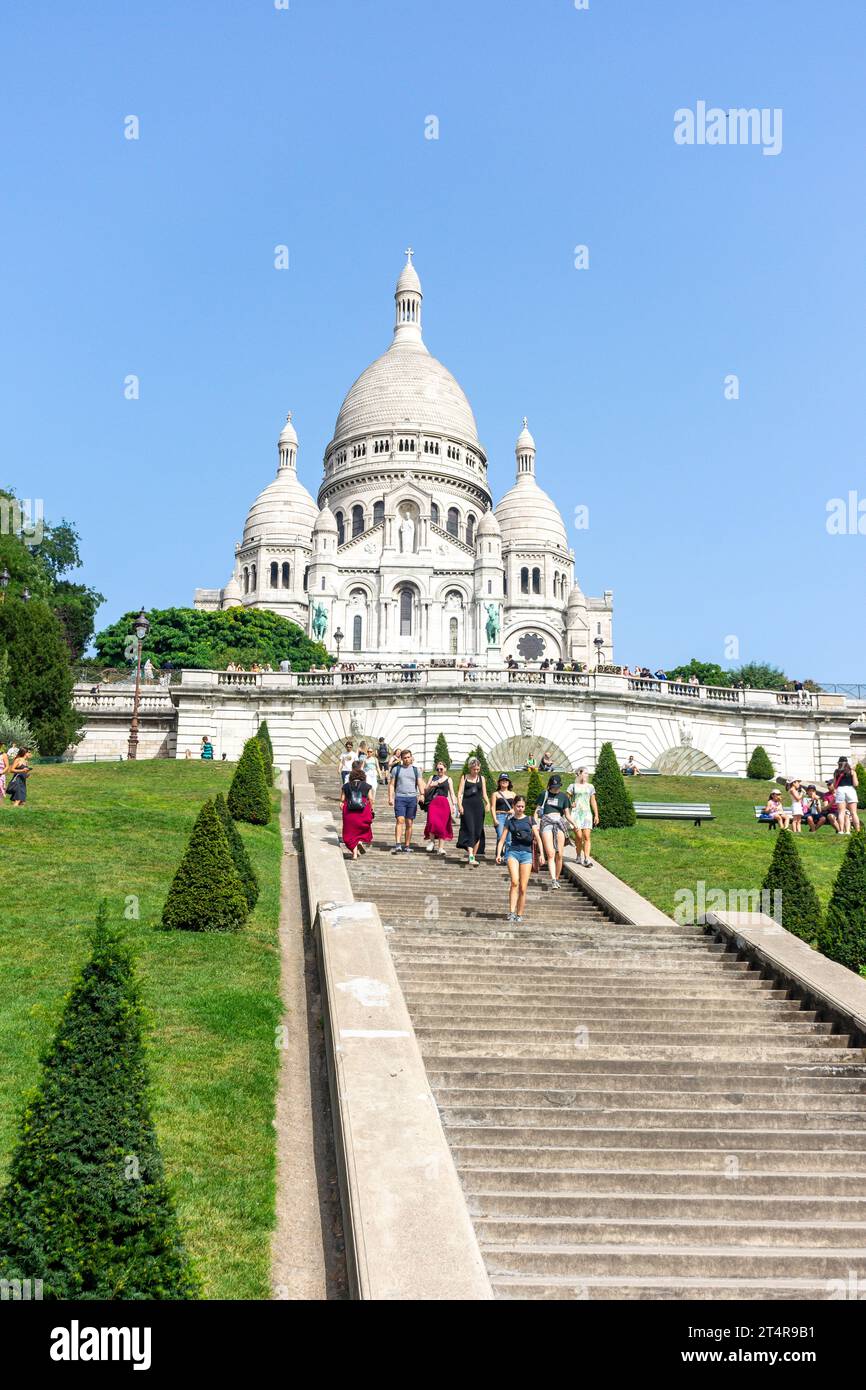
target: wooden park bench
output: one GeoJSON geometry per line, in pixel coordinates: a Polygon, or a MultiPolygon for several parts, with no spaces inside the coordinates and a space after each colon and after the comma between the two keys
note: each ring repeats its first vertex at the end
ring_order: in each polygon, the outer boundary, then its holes
{"type": "Polygon", "coordinates": [[[672,819],[691,820],[696,826],[700,826],[702,821],[714,819],[709,804],[693,803],[665,803],[635,802],[634,807],[637,818],[672,819]]]}

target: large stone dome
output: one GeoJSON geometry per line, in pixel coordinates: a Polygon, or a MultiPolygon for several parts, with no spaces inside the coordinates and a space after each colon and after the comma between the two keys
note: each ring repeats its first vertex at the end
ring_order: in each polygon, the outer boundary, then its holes
{"type": "Polygon", "coordinates": [[[450,371],[421,345],[413,346],[395,344],[367,368],[357,379],[345,397],[334,428],[334,444],[346,438],[379,430],[386,431],[406,425],[466,442],[480,448],[475,418],[467,397],[450,371]]]}
{"type": "Polygon", "coordinates": [[[496,517],[500,524],[503,546],[523,546],[534,550],[541,546],[549,546],[568,552],[568,541],[564,523],[560,513],[552,499],[540,488],[531,475],[525,475],[506,493],[495,508],[496,517]]]}

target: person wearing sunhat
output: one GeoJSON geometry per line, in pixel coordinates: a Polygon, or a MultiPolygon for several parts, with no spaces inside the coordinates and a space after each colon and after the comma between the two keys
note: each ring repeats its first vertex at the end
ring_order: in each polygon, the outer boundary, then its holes
{"type": "Polygon", "coordinates": [[[559,889],[562,870],[563,854],[569,827],[574,825],[569,798],[562,788],[562,778],[558,773],[549,778],[546,790],[536,806],[534,814],[540,833],[553,889],[559,889]]]}

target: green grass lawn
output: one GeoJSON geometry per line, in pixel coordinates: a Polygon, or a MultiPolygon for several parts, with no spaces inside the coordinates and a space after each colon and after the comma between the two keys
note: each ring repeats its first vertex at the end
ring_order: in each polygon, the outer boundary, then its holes
{"type": "MultiPolygon", "coordinates": [[[[640,819],[632,829],[594,831],[592,856],[670,916],[678,905],[677,890],[688,889],[697,897],[697,883],[703,881],[706,893],[713,889],[743,893],[759,890],[775,844],[775,833],[754,819],[753,806],[765,802],[772,783],[737,779],[652,776],[626,780],[634,801],[708,802],[715,818],[698,829],[688,822],[640,819]]],[[[825,827],[813,834],[804,829],[797,839],[803,862],[825,908],[848,841],[825,827]]],[[[528,773],[511,773],[515,790],[526,791],[528,773]]],[[[451,770],[456,790],[461,770],[459,765],[451,770]]],[[[571,773],[562,774],[565,787],[574,779],[571,773]]]]}
{"type": "Polygon", "coordinates": [[[235,934],[165,932],[158,928],[163,900],[201,802],[217,790],[227,792],[233,770],[231,764],[162,761],[34,767],[25,808],[0,807],[0,857],[3,907],[0,927],[0,1178],[5,1177],[25,1091],[37,1080],[39,1055],[50,1037],[72,978],[88,952],[86,928],[93,923],[100,898],[107,898],[111,920],[121,921],[138,906],[139,917],[126,921],[152,1026],[149,1040],[154,1119],[187,1241],[208,1298],[251,1299],[269,1296],[269,1247],[274,1211],[275,1164],[273,1119],[278,1057],[274,1033],[280,1017],[277,929],[281,848],[275,791],[273,819],[268,827],[240,827],[261,883],[261,897],[243,932],[235,934]]]}

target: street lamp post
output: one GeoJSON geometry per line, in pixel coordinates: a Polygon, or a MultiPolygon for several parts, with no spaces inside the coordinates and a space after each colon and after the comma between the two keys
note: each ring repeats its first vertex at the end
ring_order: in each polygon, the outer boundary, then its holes
{"type": "Polygon", "coordinates": [[[334,638],[337,648],[337,662],[339,665],[340,655],[340,646],[344,638],[344,634],[339,626],[334,633],[334,638]]]}
{"type": "Polygon", "coordinates": [[[601,664],[604,642],[602,636],[597,636],[594,640],[594,644],[596,648],[596,654],[597,665],[601,664]]]}
{"type": "Polygon", "coordinates": [[[137,652],[136,675],[132,715],[128,745],[128,760],[136,760],[138,744],[141,660],[143,642],[149,629],[150,624],[142,607],[133,624],[133,628],[137,641],[137,652]]]}

